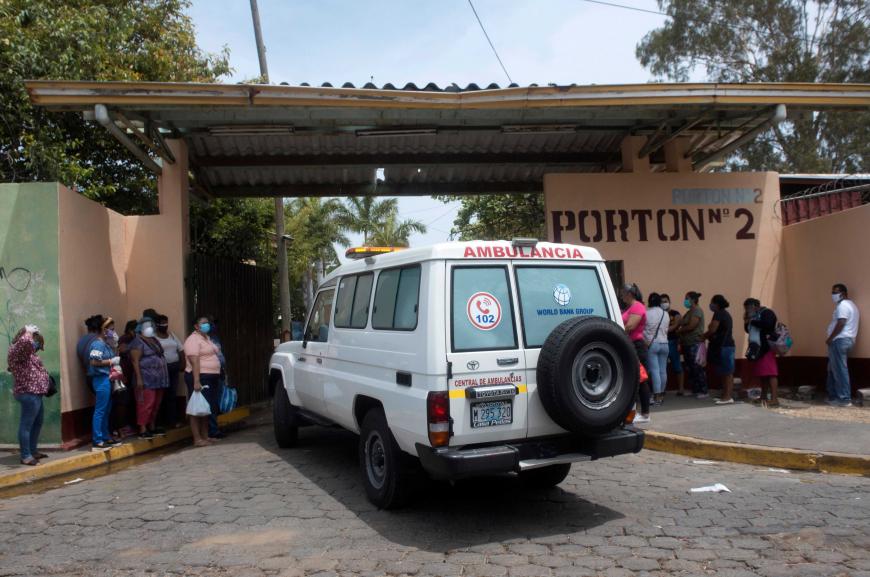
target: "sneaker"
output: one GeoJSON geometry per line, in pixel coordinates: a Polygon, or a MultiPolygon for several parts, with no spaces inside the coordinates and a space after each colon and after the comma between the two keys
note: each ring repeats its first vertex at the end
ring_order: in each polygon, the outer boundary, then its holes
{"type": "Polygon", "coordinates": [[[838,401],[835,406],[839,408],[846,408],[851,407],[854,405],[849,401],[838,401]]]}
{"type": "Polygon", "coordinates": [[[140,439],[145,439],[150,440],[154,438],[154,434],[150,431],[146,431],[138,435],[140,439]]]}
{"type": "Polygon", "coordinates": [[[715,404],[716,405],[727,405],[734,404],[734,402],[733,398],[725,399],[723,399],[719,398],[721,399],[716,399],[715,404]]]}
{"type": "Polygon", "coordinates": [[[645,416],[638,414],[634,419],[632,424],[646,424],[650,423],[651,420],[649,416],[645,416]]]}
{"type": "Polygon", "coordinates": [[[700,393],[696,395],[697,400],[698,399],[705,399],[709,398],[709,394],[705,393],[700,393]]]}
{"type": "Polygon", "coordinates": [[[98,443],[92,444],[92,448],[91,451],[94,452],[104,452],[110,449],[111,447],[104,442],[100,442],[102,443],[98,443]]]}
{"type": "Polygon", "coordinates": [[[104,442],[104,444],[110,447],[118,446],[122,444],[122,441],[112,438],[114,439],[109,439],[104,442]]]}
{"type": "Polygon", "coordinates": [[[162,437],[166,436],[166,430],[162,428],[158,427],[153,430],[153,435],[155,436],[162,437]]]}
{"type": "Polygon", "coordinates": [[[838,406],[840,402],[834,399],[829,399],[825,401],[827,405],[832,406],[838,406]]]}

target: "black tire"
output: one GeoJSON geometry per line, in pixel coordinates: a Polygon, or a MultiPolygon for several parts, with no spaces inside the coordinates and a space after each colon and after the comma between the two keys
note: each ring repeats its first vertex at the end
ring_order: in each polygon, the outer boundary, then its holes
{"type": "Polygon", "coordinates": [[[296,446],[298,442],[298,415],[296,409],[290,402],[282,382],[276,384],[273,396],[273,423],[275,440],[280,448],[291,448],[296,446]]]}
{"type": "Polygon", "coordinates": [[[364,416],[361,427],[358,452],[362,478],[368,499],[380,509],[396,509],[406,504],[410,496],[413,483],[412,470],[388,427],[385,415],[381,409],[372,409],[364,416]]]}
{"type": "Polygon", "coordinates": [[[519,473],[519,478],[525,487],[535,489],[542,489],[554,487],[564,481],[570,471],[571,467],[571,463],[560,464],[552,465],[519,473]]]}
{"type": "Polygon", "coordinates": [[[633,345],[619,325],[607,319],[596,317],[576,317],[567,320],[556,327],[547,338],[541,350],[537,368],[537,386],[543,406],[551,418],[564,429],[581,435],[596,435],[612,430],[623,423],[635,400],[639,379],[639,364],[633,345]]]}

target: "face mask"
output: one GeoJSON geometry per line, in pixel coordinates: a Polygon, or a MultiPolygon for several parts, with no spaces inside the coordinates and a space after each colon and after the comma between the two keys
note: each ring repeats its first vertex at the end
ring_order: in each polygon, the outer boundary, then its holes
{"type": "Polygon", "coordinates": [[[709,307],[709,309],[710,311],[715,313],[716,311],[716,309],[714,305],[710,304],[709,307]]]}
{"type": "Polygon", "coordinates": [[[161,331],[167,331],[168,329],[168,325],[158,325],[158,329],[161,331]]]}
{"type": "Polygon", "coordinates": [[[210,323],[201,323],[200,326],[200,330],[203,334],[207,334],[211,331],[211,327],[210,323]]]}
{"type": "Polygon", "coordinates": [[[832,300],[834,304],[838,304],[842,299],[842,294],[840,293],[832,293],[831,296],[832,300]]]}
{"type": "Polygon", "coordinates": [[[145,327],[142,331],[142,335],[148,338],[150,338],[154,336],[155,331],[153,327],[151,326],[147,326],[149,327],[145,327]]]}
{"type": "Polygon", "coordinates": [[[34,341],[33,344],[33,348],[34,352],[35,352],[39,351],[42,347],[42,346],[38,341],[34,341]]]}
{"type": "Polygon", "coordinates": [[[686,309],[692,308],[692,301],[689,299],[685,299],[683,304],[686,309]]]}
{"type": "Polygon", "coordinates": [[[661,304],[661,308],[666,311],[669,310],[670,306],[670,303],[668,302],[662,302],[661,304]]]}

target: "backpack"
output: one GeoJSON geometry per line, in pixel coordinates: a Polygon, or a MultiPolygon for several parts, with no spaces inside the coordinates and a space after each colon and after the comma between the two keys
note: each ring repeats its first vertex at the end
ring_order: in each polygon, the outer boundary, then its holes
{"type": "Polygon", "coordinates": [[[783,322],[778,322],[775,331],[777,338],[775,339],[769,339],[769,345],[776,355],[780,356],[784,356],[788,354],[793,345],[793,340],[790,334],[789,328],[783,322]]]}

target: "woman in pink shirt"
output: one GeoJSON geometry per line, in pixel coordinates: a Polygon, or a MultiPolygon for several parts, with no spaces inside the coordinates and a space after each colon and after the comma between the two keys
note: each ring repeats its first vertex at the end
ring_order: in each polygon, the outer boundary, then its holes
{"type": "MultiPolygon", "coordinates": [[[[211,329],[211,323],[207,317],[200,317],[194,326],[195,330],[186,340],[184,344],[184,352],[187,362],[185,377],[189,398],[193,391],[200,391],[205,397],[214,412],[214,408],[219,401],[219,392],[221,365],[219,357],[219,348],[208,336],[211,329]],[[217,399],[212,398],[217,394],[217,399]]],[[[209,422],[210,416],[198,417],[190,416],[191,428],[196,446],[207,446],[215,440],[209,437],[209,422]]]]}
{"type": "Polygon", "coordinates": [[[45,342],[36,325],[27,325],[18,332],[8,350],[7,362],[8,370],[13,376],[13,396],[21,405],[21,412],[18,435],[19,439],[21,464],[33,466],[38,465],[39,459],[48,457],[36,449],[43,421],[43,398],[49,391],[49,375],[37,354],[40,349],[44,349],[45,342]]]}
{"type": "MultiPolygon", "coordinates": [[[[620,297],[626,306],[622,314],[622,318],[625,330],[635,348],[638,359],[648,375],[650,371],[647,355],[647,347],[643,336],[646,323],[646,308],[643,304],[642,294],[636,284],[624,284],[620,291],[620,297]]],[[[650,422],[649,416],[651,393],[648,379],[640,383],[639,393],[641,410],[639,416],[635,418],[634,423],[641,424],[650,422]]]]}

